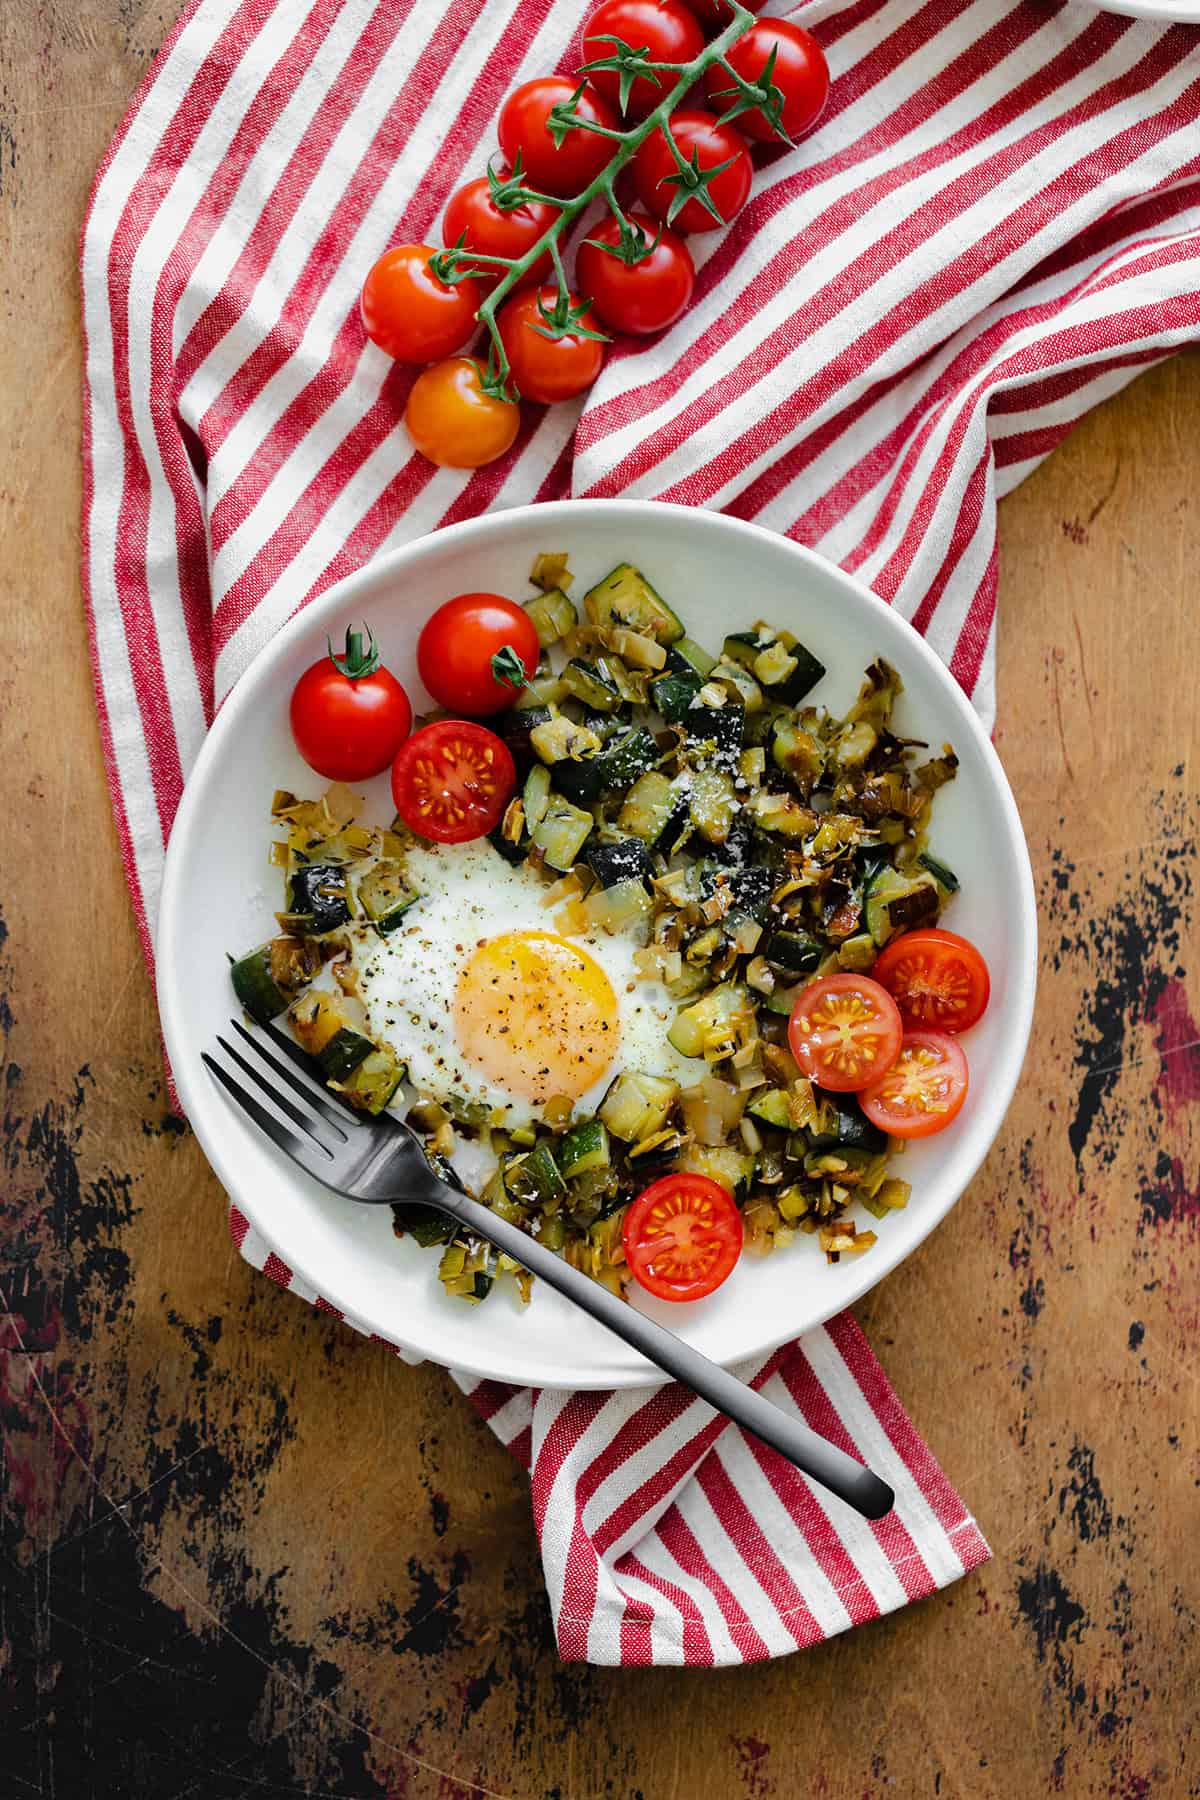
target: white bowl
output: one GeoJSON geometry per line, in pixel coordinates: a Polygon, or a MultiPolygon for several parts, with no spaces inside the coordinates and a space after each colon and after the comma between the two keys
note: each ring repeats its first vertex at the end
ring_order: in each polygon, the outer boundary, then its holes
{"type": "MultiPolygon", "coordinates": [[[[765,1259],[746,1257],[716,1294],[690,1306],[638,1301],[723,1365],[766,1351],[814,1326],[865,1293],[922,1241],[961,1195],[996,1136],[1018,1078],[1031,1022],[1036,969],[1036,918],[1031,870],[1017,811],[1000,763],[972,708],[947,670],[910,626],[850,576],[794,542],[721,514],[649,502],[569,501],[485,516],[436,533],[369,564],[310,605],[269,643],[226,701],[201,751],[179,810],[168,853],[158,932],[158,990],[166,1045],[185,1111],[224,1188],[291,1268],[359,1325],[435,1361],[510,1382],[583,1387],[637,1386],[657,1379],[648,1363],[542,1286],[524,1310],[506,1282],[479,1308],[446,1297],[436,1277],[436,1256],[394,1236],[388,1208],[360,1208],[307,1179],[233,1111],[206,1076],[199,1053],[234,1011],[225,958],[269,936],[280,897],[278,872],[266,865],[272,791],[279,786],[310,794],[322,785],[297,756],[288,729],[288,699],[297,676],[355,621],[367,618],[417,707],[426,699],[415,672],[416,633],[436,604],[459,592],[482,588],[524,596],[533,557],[541,550],[567,550],[579,592],[623,558],[643,568],[700,642],[718,647],[724,634],[763,617],[795,631],[829,668],[813,697],[841,710],[854,698],[864,667],[880,653],[899,669],[905,688],[896,717],[909,735],[953,744],[961,762],[957,779],[937,795],[931,843],[963,883],[945,922],[980,945],[993,973],[992,1004],[967,1041],[972,1085],[963,1111],[947,1134],[910,1147],[902,1168],[913,1189],[909,1208],[881,1222],[875,1247],[832,1268],[807,1236],[765,1259]]],[[[386,776],[367,786],[375,818],[391,817],[386,776]]]]}

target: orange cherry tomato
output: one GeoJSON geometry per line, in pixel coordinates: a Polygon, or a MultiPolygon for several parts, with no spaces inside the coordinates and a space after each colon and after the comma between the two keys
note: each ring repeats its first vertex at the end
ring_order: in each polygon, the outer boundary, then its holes
{"type": "Polygon", "coordinates": [[[859,1094],[859,1104],[865,1116],[880,1129],[893,1137],[920,1138],[943,1131],[959,1113],[968,1092],[969,1072],[966,1057],[955,1036],[929,1029],[905,1032],[898,1058],[887,1071],[859,1094]]]}
{"type": "Polygon", "coordinates": [[[520,416],[518,405],[483,391],[480,365],[471,358],[456,357],[438,363],[423,371],[412,386],[405,413],[405,424],[416,448],[436,465],[460,468],[476,468],[497,460],[510,448],[519,430],[520,416]]]}
{"type": "Polygon", "coordinates": [[[473,722],[445,719],[424,726],[403,744],[394,761],[391,780],[394,803],[403,822],[416,834],[438,842],[457,843],[483,837],[498,824],[516,784],[515,764],[509,750],[493,732],[473,722]]]}
{"type": "Polygon", "coordinates": [[[873,975],[893,996],[906,1027],[928,1027],[951,1033],[964,1032],[980,1020],[990,999],[990,977],[982,954],[966,939],[942,928],[917,928],[895,938],[885,947],[873,966],[873,975]]]}
{"type": "Polygon", "coordinates": [[[743,1238],[742,1218],[728,1190],[715,1180],[692,1172],[666,1175],[646,1188],[629,1206],[623,1224],[623,1241],[627,1262],[636,1280],[655,1296],[674,1301],[696,1300],[714,1291],[730,1274],[740,1255],[743,1238]]]}
{"type": "MultiPolygon", "coordinates": [[[[553,403],[574,397],[590,387],[600,372],[605,356],[605,342],[572,331],[554,340],[542,334],[547,323],[539,307],[539,294],[546,311],[553,311],[558,293],[552,285],[539,290],[519,293],[502,306],[497,322],[516,386],[523,397],[539,403],[553,403]]],[[[581,314],[579,323],[591,330],[600,330],[598,319],[590,307],[581,314]]],[[[574,293],[570,297],[572,308],[585,304],[574,293]]]]}
{"type": "Polygon", "coordinates": [[[803,1073],[822,1088],[839,1093],[864,1089],[895,1061],[901,1045],[902,1021],[890,993],[868,976],[847,972],[820,978],[806,986],[796,999],[788,1023],[788,1037],[791,1051],[803,1073]]]}
{"type": "Polygon", "coordinates": [[[430,269],[430,258],[438,253],[427,245],[401,245],[386,252],[369,271],[361,291],[360,308],[366,334],[389,355],[404,363],[429,363],[453,354],[466,344],[476,328],[476,315],[484,290],[471,277],[450,285],[442,282],[430,269]]]}

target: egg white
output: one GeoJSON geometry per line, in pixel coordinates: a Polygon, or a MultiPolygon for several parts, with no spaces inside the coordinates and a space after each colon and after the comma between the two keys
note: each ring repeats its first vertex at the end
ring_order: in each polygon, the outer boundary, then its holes
{"type": "MultiPolygon", "coordinates": [[[[411,1085],[422,1098],[486,1105],[498,1125],[528,1125],[541,1115],[534,1104],[493,1081],[463,1053],[454,1033],[454,1002],[460,974],[481,942],[505,932],[554,933],[553,909],[545,906],[546,883],[534,869],[506,863],[485,839],[463,845],[415,845],[404,854],[408,879],[421,896],[398,929],[383,939],[369,926],[353,930],[352,953],[371,1036],[388,1044],[407,1066],[411,1085]]],[[[575,1117],[594,1113],[612,1080],[623,1068],[660,1075],[687,1085],[704,1075],[704,1061],[682,1057],[666,1039],[678,1005],[658,982],[644,980],[633,961],[637,946],[631,937],[601,933],[570,938],[601,966],[616,995],[617,1046],[608,1069],[576,1102],[575,1117]]]]}

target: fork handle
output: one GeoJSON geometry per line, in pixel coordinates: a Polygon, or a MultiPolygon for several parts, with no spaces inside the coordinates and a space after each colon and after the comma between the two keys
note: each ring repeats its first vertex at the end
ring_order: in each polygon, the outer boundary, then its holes
{"type": "Polygon", "coordinates": [[[464,1225],[581,1307],[669,1375],[779,1453],[801,1471],[870,1520],[882,1518],[894,1506],[894,1491],[868,1468],[683,1341],[677,1335],[637,1310],[517,1227],[478,1202],[438,1181],[433,1204],[457,1217],[464,1225]]]}

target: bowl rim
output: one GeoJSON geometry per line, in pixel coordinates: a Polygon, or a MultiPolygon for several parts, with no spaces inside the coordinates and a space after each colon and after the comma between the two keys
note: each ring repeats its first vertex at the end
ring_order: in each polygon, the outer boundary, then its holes
{"type": "MultiPolygon", "coordinates": [[[[397,571],[474,539],[523,529],[533,515],[552,532],[586,515],[623,514],[644,523],[664,514],[687,518],[690,528],[781,546],[872,606],[886,612],[944,692],[957,730],[972,736],[988,770],[1006,829],[1018,878],[1013,899],[1021,958],[1006,978],[1018,983],[1009,1052],[992,1078],[975,1133],[978,1149],[938,1208],[930,1207],[918,1235],[891,1257],[857,1259],[855,1280],[832,1295],[827,1308],[802,1328],[811,1331],[862,1298],[920,1246],[960,1200],[996,1140],[1022,1071],[1032,1025],[1038,966],[1038,926],[1033,872],[1017,807],[999,756],[976,710],[943,661],[913,626],[860,580],[814,550],[755,523],[722,513],[668,502],[617,498],[536,503],[483,514],[423,535],[371,559],[291,615],[255,656],[222,703],[187,779],[168,843],[157,917],[156,946],[157,997],[167,1056],[184,1112],[228,1199],[270,1243],[271,1227],[259,1218],[257,1193],[242,1194],[231,1154],[216,1123],[222,1101],[200,1075],[199,1048],[190,1041],[173,972],[179,948],[175,922],[181,913],[184,850],[193,819],[205,805],[207,787],[219,767],[224,743],[296,638],[309,633],[352,604],[358,591],[397,571]]],[[[395,1320],[373,1312],[361,1296],[327,1292],[328,1282],[289,1247],[285,1258],[295,1277],[338,1307],[362,1330],[392,1343],[411,1356],[443,1364],[435,1341],[413,1341],[395,1320]]],[[[509,1334],[502,1368],[481,1352],[479,1358],[455,1356],[454,1368],[479,1377],[520,1385],[547,1386],[544,1363],[523,1361],[509,1334]]],[[[636,1389],[662,1383],[661,1373],[632,1350],[627,1368],[589,1378],[587,1370],[571,1371],[562,1384],[581,1389],[636,1389]]],[[[798,1334],[773,1329],[764,1340],[739,1351],[733,1362],[763,1356],[798,1334]]]]}

